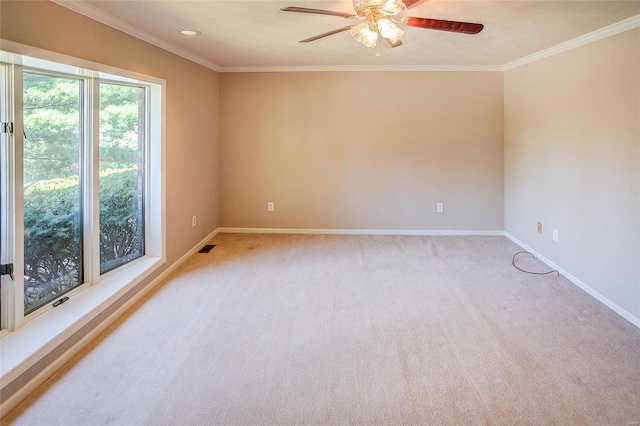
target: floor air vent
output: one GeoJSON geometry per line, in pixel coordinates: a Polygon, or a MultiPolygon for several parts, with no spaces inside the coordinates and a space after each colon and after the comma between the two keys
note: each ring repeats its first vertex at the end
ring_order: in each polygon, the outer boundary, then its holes
{"type": "Polygon", "coordinates": [[[201,249],[200,249],[198,253],[208,253],[217,245],[213,244],[215,245],[206,245],[201,249]]]}

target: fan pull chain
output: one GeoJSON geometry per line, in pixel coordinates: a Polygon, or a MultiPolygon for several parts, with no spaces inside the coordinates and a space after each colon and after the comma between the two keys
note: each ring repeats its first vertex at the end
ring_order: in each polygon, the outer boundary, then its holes
{"type": "Polygon", "coordinates": [[[376,43],[376,55],[374,56],[379,57],[381,56],[379,52],[379,43],[376,43]]]}

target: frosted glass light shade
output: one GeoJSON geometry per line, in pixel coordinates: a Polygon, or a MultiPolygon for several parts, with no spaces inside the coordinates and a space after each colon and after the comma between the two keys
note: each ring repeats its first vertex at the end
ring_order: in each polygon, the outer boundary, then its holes
{"type": "Polygon", "coordinates": [[[378,36],[378,32],[371,29],[368,24],[369,23],[365,22],[351,29],[351,34],[353,38],[368,47],[375,47],[377,43],[378,36]]]}
{"type": "Polygon", "coordinates": [[[388,39],[393,43],[395,43],[400,40],[405,31],[400,30],[393,22],[385,18],[380,18],[377,23],[379,32],[382,37],[388,39]]]}
{"type": "Polygon", "coordinates": [[[400,0],[386,0],[382,6],[381,11],[386,15],[396,15],[406,10],[406,5],[400,0]]]}

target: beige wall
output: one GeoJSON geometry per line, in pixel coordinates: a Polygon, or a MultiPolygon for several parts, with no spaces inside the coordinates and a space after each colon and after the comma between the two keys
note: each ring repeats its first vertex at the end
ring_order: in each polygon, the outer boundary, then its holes
{"type": "Polygon", "coordinates": [[[636,29],[509,71],[505,72],[505,229],[558,265],[635,316],[640,318],[640,29],[636,29]],[[559,243],[552,242],[552,228],[559,229],[559,243]],[[536,232],[536,221],[543,222],[543,235],[536,232]]]}
{"type": "Polygon", "coordinates": [[[226,227],[464,230],[503,230],[503,73],[479,72],[367,72],[319,73],[260,73],[222,74],[220,78],[220,222],[226,227]],[[436,202],[445,203],[445,213],[436,213],[436,202]],[[267,212],[268,201],[275,201],[275,212],[267,212]]]}
{"type": "Polygon", "coordinates": [[[58,357],[102,322],[168,266],[175,262],[218,226],[218,102],[219,88],[218,73],[208,69],[47,1],[0,1],[0,38],[104,64],[166,79],[166,153],[167,263],[99,316],[10,384],[3,383],[2,400],[6,399],[36,376],[58,357]],[[191,218],[196,213],[199,226],[191,228],[191,218]]]}
{"type": "Polygon", "coordinates": [[[166,143],[167,249],[168,265],[172,264],[218,226],[218,73],[47,1],[1,1],[0,38],[116,67],[166,79],[166,143]],[[191,228],[191,217],[195,214],[198,218],[197,228],[191,228]]]}

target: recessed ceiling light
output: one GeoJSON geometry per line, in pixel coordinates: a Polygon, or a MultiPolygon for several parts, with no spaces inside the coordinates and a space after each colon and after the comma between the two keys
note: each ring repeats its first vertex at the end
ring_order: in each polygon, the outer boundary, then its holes
{"type": "Polygon", "coordinates": [[[196,30],[184,29],[180,30],[178,30],[179,33],[186,36],[196,36],[201,34],[201,32],[196,30]]]}

